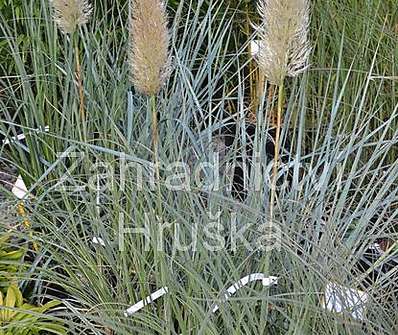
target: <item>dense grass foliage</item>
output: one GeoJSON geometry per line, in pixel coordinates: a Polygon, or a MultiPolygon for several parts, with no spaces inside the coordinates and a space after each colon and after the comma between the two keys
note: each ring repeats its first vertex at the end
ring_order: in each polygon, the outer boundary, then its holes
{"type": "Polygon", "coordinates": [[[32,304],[43,304],[55,298],[63,301],[61,312],[58,305],[57,321],[61,317],[72,334],[397,334],[397,277],[396,270],[398,205],[398,122],[397,80],[398,64],[398,10],[394,0],[312,1],[311,40],[313,46],[310,69],[300,77],[287,81],[283,112],[281,163],[278,172],[277,202],[273,224],[274,238],[267,251],[260,247],[267,229],[273,154],[274,126],[272,120],[278,96],[268,84],[262,86],[254,58],[248,53],[250,41],[257,38],[251,24],[259,21],[253,1],[169,1],[172,59],[171,76],[156,100],[159,132],[160,181],[154,184],[151,121],[152,101],[137,93],[129,83],[127,1],[95,1],[92,20],[73,35],[63,35],[53,22],[48,1],[25,1],[17,6],[0,0],[0,55],[0,136],[9,139],[23,131],[27,140],[0,145],[1,161],[18,168],[28,186],[29,195],[23,200],[31,226],[9,222],[3,227],[28,243],[29,264],[20,273],[20,288],[32,304]],[[330,282],[368,293],[367,311],[361,321],[348,312],[335,313],[323,308],[324,290],[330,282]],[[268,287],[251,283],[225,302],[225,290],[246,274],[261,273],[278,278],[278,284],[268,287]],[[164,286],[170,293],[131,316],[124,316],[125,309],[164,286]],[[376,261],[369,256],[369,249],[376,241],[384,246],[382,255],[376,261]],[[85,116],[82,123],[80,106],[82,102],[76,68],[78,63],[83,87],[85,116]],[[101,238],[104,243],[93,243],[93,237],[101,238]],[[213,172],[220,172],[219,183],[213,172]],[[221,308],[212,312],[215,303],[221,308]]]}

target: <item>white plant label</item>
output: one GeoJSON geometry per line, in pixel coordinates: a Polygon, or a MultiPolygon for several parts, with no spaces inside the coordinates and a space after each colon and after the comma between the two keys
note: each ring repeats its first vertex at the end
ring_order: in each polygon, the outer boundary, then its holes
{"type": "Polygon", "coordinates": [[[21,175],[19,175],[12,189],[12,193],[19,199],[21,200],[25,198],[28,193],[28,192],[27,188],[23,180],[21,175]]]}
{"type": "Polygon", "coordinates": [[[102,238],[98,237],[93,237],[92,242],[92,243],[97,245],[106,246],[106,245],[105,241],[102,238]]]}
{"type": "Polygon", "coordinates": [[[143,300],[140,301],[126,310],[124,314],[125,318],[132,315],[137,312],[143,308],[147,305],[152,303],[164,295],[168,293],[168,287],[164,287],[159,290],[158,290],[143,300]]]}
{"type": "MultiPolygon", "coordinates": [[[[254,273],[244,277],[234,284],[228,288],[224,296],[225,300],[227,300],[234,294],[239,290],[251,282],[256,281],[262,281],[263,286],[265,287],[273,285],[276,285],[278,281],[278,277],[268,277],[262,273],[254,273]]],[[[143,300],[140,301],[127,309],[124,314],[125,317],[131,316],[137,312],[142,309],[147,305],[152,303],[156,300],[168,293],[168,287],[163,287],[152,294],[143,300]]],[[[214,305],[211,312],[215,313],[219,309],[219,305],[214,305]]]]}
{"type": "Polygon", "coordinates": [[[326,286],[324,300],[322,304],[324,308],[332,312],[338,313],[347,312],[355,319],[364,320],[365,316],[366,308],[366,304],[369,298],[367,293],[362,291],[346,287],[334,283],[330,283],[326,286]]]}
{"type": "MultiPolygon", "coordinates": [[[[233,285],[228,288],[227,291],[224,296],[225,300],[227,300],[234,294],[239,290],[251,282],[256,281],[262,281],[263,286],[265,287],[273,285],[276,285],[278,281],[278,277],[267,277],[265,274],[261,273],[254,273],[244,277],[237,282],[233,285]]],[[[214,313],[220,308],[217,304],[213,306],[212,312],[214,313]]]]}
{"type": "MultiPolygon", "coordinates": [[[[3,140],[3,145],[9,145],[10,143],[20,141],[25,139],[26,138],[25,134],[19,134],[19,135],[12,137],[11,140],[7,139],[3,140]]],[[[45,132],[49,132],[49,126],[45,126],[44,131],[45,132]]],[[[39,129],[35,129],[34,132],[43,132],[39,129]]]]}

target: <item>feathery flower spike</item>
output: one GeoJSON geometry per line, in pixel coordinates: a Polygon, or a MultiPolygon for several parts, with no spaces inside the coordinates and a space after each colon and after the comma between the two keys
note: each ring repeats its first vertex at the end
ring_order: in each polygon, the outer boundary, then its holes
{"type": "Polygon", "coordinates": [[[169,41],[170,38],[167,23],[168,19],[165,4],[162,0],[132,0],[132,13],[130,19],[130,44],[129,63],[131,71],[131,80],[137,91],[148,96],[154,96],[159,92],[170,74],[169,41]]]}
{"type": "Polygon", "coordinates": [[[74,32],[78,27],[83,25],[87,23],[92,13],[92,8],[88,0],[50,0],[53,10],[53,16],[54,20],[57,24],[63,33],[70,34],[74,32]]]}
{"type": "Polygon", "coordinates": [[[258,9],[262,22],[257,28],[259,32],[260,40],[260,45],[258,55],[258,65],[271,83],[279,86],[286,76],[294,77],[306,70],[311,49],[308,38],[309,22],[309,0],[259,0],[258,9]]]}

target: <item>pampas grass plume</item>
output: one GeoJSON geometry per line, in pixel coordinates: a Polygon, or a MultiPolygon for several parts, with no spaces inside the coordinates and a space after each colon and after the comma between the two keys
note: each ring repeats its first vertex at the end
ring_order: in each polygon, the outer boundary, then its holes
{"type": "Polygon", "coordinates": [[[68,34],[72,34],[78,27],[83,25],[87,23],[92,13],[92,8],[88,0],[50,0],[51,6],[52,4],[54,21],[55,21],[63,33],[68,34]]]}
{"type": "Polygon", "coordinates": [[[165,82],[168,78],[170,65],[169,50],[169,31],[167,25],[168,18],[165,5],[162,0],[132,0],[130,23],[130,45],[129,62],[131,73],[131,80],[136,90],[142,94],[149,96],[154,96],[160,91],[165,82]]]}
{"type": "Polygon", "coordinates": [[[257,28],[259,32],[260,40],[260,46],[258,56],[258,63],[259,67],[271,83],[279,86],[286,76],[294,77],[304,71],[308,66],[308,61],[311,50],[310,44],[308,39],[309,21],[309,0],[259,0],[258,5],[258,11],[263,22],[257,28]]]}

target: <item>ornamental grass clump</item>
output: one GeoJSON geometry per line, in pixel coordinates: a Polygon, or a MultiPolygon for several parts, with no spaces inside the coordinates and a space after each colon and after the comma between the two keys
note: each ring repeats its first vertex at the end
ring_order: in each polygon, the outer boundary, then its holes
{"type": "Polygon", "coordinates": [[[157,113],[156,104],[156,97],[164,85],[169,76],[170,63],[169,50],[169,46],[170,36],[167,23],[168,19],[165,3],[161,0],[133,0],[131,4],[130,29],[130,46],[129,61],[131,76],[131,81],[137,92],[147,96],[152,120],[152,137],[156,176],[159,180],[159,167],[158,146],[159,138],[157,113]]]}
{"type": "Polygon", "coordinates": [[[287,76],[294,77],[305,71],[308,66],[308,61],[311,50],[310,42],[308,38],[309,24],[309,0],[259,0],[258,7],[258,11],[261,18],[261,23],[257,28],[260,37],[258,59],[258,63],[260,70],[271,84],[278,86],[278,102],[277,121],[275,139],[275,145],[273,174],[271,190],[270,213],[271,221],[273,217],[273,208],[276,195],[276,190],[277,173],[279,162],[279,153],[280,139],[284,93],[284,81],[287,76]]]}
{"type": "Polygon", "coordinates": [[[92,12],[92,8],[90,4],[87,0],[50,0],[53,10],[53,16],[54,20],[57,24],[62,32],[66,34],[71,34],[76,31],[77,28],[87,23],[91,16],[92,12]]]}

